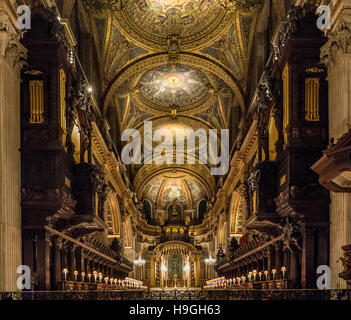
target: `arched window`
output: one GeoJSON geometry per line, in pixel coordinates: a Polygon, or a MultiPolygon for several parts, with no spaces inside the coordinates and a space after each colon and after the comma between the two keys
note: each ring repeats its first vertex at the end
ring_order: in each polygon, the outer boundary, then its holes
{"type": "Polygon", "coordinates": [[[117,199],[114,195],[110,194],[109,194],[106,202],[105,203],[105,222],[107,223],[108,227],[108,237],[111,238],[119,237],[121,232],[120,227],[120,210],[119,205],[117,199]]]}
{"type": "Polygon", "coordinates": [[[145,217],[148,222],[151,220],[152,216],[152,207],[150,201],[146,199],[144,199],[143,202],[143,213],[145,217]]]}
{"type": "MultiPolygon", "coordinates": [[[[182,206],[179,204],[176,205],[176,210],[178,219],[182,219],[182,206]]],[[[168,218],[171,218],[172,217],[173,209],[174,211],[173,206],[173,204],[172,204],[170,205],[169,206],[167,211],[168,213],[168,218]]]]}
{"type": "Polygon", "coordinates": [[[246,201],[244,197],[239,194],[234,197],[234,198],[231,211],[230,232],[231,236],[237,237],[241,237],[243,233],[243,225],[246,215],[246,201]]]}
{"type": "Polygon", "coordinates": [[[198,205],[198,211],[197,215],[200,222],[201,221],[204,219],[205,215],[207,212],[207,201],[204,199],[200,201],[198,205]]]}

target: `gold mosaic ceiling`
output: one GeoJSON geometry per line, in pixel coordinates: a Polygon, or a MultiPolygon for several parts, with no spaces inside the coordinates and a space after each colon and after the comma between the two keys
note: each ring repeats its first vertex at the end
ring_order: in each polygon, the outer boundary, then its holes
{"type": "Polygon", "coordinates": [[[120,11],[116,12],[117,18],[117,22],[127,37],[132,38],[141,46],[151,50],[167,50],[169,43],[169,38],[175,36],[180,40],[183,48],[187,50],[194,49],[204,45],[211,41],[221,33],[231,23],[230,14],[221,6],[217,0],[135,0],[131,1],[127,1],[120,11]]]}
{"type": "Polygon", "coordinates": [[[210,86],[207,76],[203,72],[185,65],[176,64],[178,65],[164,65],[151,70],[144,74],[139,81],[138,87],[140,94],[144,99],[148,100],[163,109],[165,107],[171,107],[175,109],[192,105],[202,100],[208,98],[210,86]]]}
{"type": "MultiPolygon", "coordinates": [[[[230,121],[239,123],[240,117],[244,115],[246,82],[249,72],[249,60],[257,17],[257,11],[242,12],[224,9],[216,0],[83,0],[90,12],[103,67],[104,94],[103,99],[105,116],[109,108],[116,108],[120,131],[129,128],[138,128],[142,132],[142,123],[146,120],[153,120],[154,127],[165,126],[171,128],[180,124],[194,128],[229,128],[230,121]],[[177,117],[172,113],[177,109],[177,117]],[[231,119],[233,112],[236,118],[231,119]]],[[[166,199],[167,191],[178,188],[186,201],[206,197],[210,199],[215,195],[216,179],[210,175],[208,166],[190,165],[148,166],[132,166],[133,184],[139,199],[145,197],[157,202],[166,199]]]]}

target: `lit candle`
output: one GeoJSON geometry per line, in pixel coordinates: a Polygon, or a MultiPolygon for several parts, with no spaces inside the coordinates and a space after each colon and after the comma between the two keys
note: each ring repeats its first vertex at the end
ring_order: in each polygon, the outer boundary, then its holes
{"type": "Polygon", "coordinates": [[[262,281],[262,272],[260,272],[258,273],[259,277],[259,280],[262,281]]]}
{"type": "Polygon", "coordinates": [[[63,269],[64,277],[66,281],[67,279],[67,277],[68,269],[64,268],[66,269],[63,269]]]}
{"type": "Polygon", "coordinates": [[[285,272],[287,271],[286,267],[282,267],[281,270],[283,273],[283,280],[285,277],[285,272]]]}
{"type": "Polygon", "coordinates": [[[93,273],[95,284],[97,281],[97,271],[93,271],[93,273]]]}
{"type": "Polygon", "coordinates": [[[117,285],[117,279],[114,279],[114,284],[117,285]]]}
{"type": "Polygon", "coordinates": [[[245,276],[242,276],[241,280],[242,280],[245,285],[246,277],[245,276]]]}
{"type": "Polygon", "coordinates": [[[252,274],[252,272],[249,272],[248,276],[249,282],[251,282],[252,274]]]}
{"type": "Polygon", "coordinates": [[[254,282],[256,282],[257,270],[253,270],[254,282]]]}
{"type": "Polygon", "coordinates": [[[101,272],[97,275],[99,275],[99,282],[101,283],[103,276],[103,274],[101,272]]]}
{"type": "Polygon", "coordinates": [[[85,272],[82,272],[81,274],[82,278],[82,282],[86,281],[85,280],[85,274],[86,276],[85,272]]]}
{"type": "Polygon", "coordinates": [[[77,282],[79,272],[78,271],[74,271],[75,282],[76,280],[77,282]]]}
{"type": "Polygon", "coordinates": [[[241,279],[240,277],[237,277],[238,285],[240,285],[241,279]]]}
{"type": "Polygon", "coordinates": [[[109,279],[110,278],[106,277],[103,279],[105,280],[105,284],[108,284],[109,279]]]}

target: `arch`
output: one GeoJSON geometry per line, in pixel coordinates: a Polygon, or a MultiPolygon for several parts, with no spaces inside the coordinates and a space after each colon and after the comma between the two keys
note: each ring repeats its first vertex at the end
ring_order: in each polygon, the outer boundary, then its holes
{"type": "MultiPolygon", "coordinates": [[[[190,52],[183,52],[177,55],[177,63],[191,66],[199,69],[205,72],[209,72],[218,76],[232,89],[236,96],[241,107],[242,115],[243,117],[245,113],[245,105],[244,92],[239,82],[227,67],[218,62],[213,60],[208,57],[201,54],[190,52]]],[[[164,52],[160,53],[155,53],[145,56],[133,61],[119,71],[107,87],[103,97],[103,114],[106,114],[110,102],[114,94],[122,83],[128,79],[130,79],[136,74],[140,75],[153,68],[169,63],[169,54],[164,52]]],[[[137,77],[131,87],[136,87],[138,78],[137,77]]]]}
{"type": "Polygon", "coordinates": [[[201,199],[198,204],[197,209],[197,216],[198,220],[202,221],[204,218],[207,212],[207,200],[205,199],[201,199]]]}
{"type": "Polygon", "coordinates": [[[111,238],[120,237],[121,233],[121,228],[120,224],[121,218],[119,204],[117,199],[115,195],[111,193],[108,196],[106,203],[106,218],[108,226],[108,237],[111,238]]]}
{"type": "Polygon", "coordinates": [[[144,198],[143,201],[143,213],[147,221],[149,221],[153,219],[153,215],[152,204],[150,200],[144,198]]]}
{"type": "Polygon", "coordinates": [[[123,224],[124,228],[124,244],[125,248],[132,248],[133,246],[133,233],[131,221],[129,216],[123,224]]]}
{"type": "Polygon", "coordinates": [[[218,248],[222,248],[226,249],[227,245],[228,233],[228,224],[226,215],[222,215],[220,219],[217,234],[217,240],[218,248]]]}
{"type": "Polygon", "coordinates": [[[230,212],[231,212],[230,219],[230,236],[233,237],[241,237],[243,234],[243,225],[246,215],[246,201],[244,197],[239,193],[237,193],[237,194],[233,196],[232,201],[230,212]]]}

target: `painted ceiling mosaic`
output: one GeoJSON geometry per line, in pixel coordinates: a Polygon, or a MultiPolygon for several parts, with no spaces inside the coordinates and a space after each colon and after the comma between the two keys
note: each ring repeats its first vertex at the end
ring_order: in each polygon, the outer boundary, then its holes
{"type": "Polygon", "coordinates": [[[164,209],[176,198],[179,204],[181,204],[184,208],[191,209],[196,206],[198,202],[206,196],[206,194],[201,185],[198,181],[190,176],[185,175],[182,177],[172,178],[169,176],[160,176],[154,179],[149,183],[145,189],[142,197],[148,199],[157,204],[158,209],[164,209]]]}
{"type": "Polygon", "coordinates": [[[125,11],[132,22],[151,34],[158,35],[163,34],[167,36],[177,34],[183,36],[187,36],[198,33],[211,24],[212,24],[222,10],[218,2],[209,0],[137,0],[131,1],[126,5],[125,11]]]}
{"type": "Polygon", "coordinates": [[[198,70],[184,65],[165,65],[146,72],[141,78],[139,82],[139,89],[142,97],[156,104],[169,107],[175,106],[184,107],[196,103],[207,96],[210,87],[209,82],[205,74],[198,70]]]}

